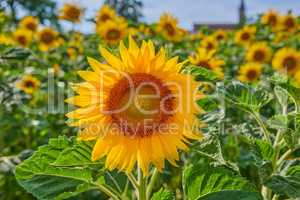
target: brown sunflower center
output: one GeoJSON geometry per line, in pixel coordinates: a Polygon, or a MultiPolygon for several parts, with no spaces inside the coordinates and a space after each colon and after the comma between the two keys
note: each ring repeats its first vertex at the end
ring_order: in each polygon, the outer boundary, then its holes
{"type": "Polygon", "coordinates": [[[34,83],[33,81],[29,80],[27,80],[24,85],[25,85],[26,88],[33,88],[35,84],[34,83]]]}
{"type": "Polygon", "coordinates": [[[176,32],[175,28],[172,24],[168,23],[167,22],[164,26],[164,28],[168,34],[169,35],[174,36],[176,32]]]}
{"type": "Polygon", "coordinates": [[[108,14],[102,14],[100,17],[100,21],[105,22],[111,18],[108,14]]]}
{"type": "Polygon", "coordinates": [[[17,40],[19,44],[24,45],[25,46],[27,42],[27,40],[25,36],[23,35],[19,35],[21,36],[18,36],[17,40]]]}
{"type": "Polygon", "coordinates": [[[217,34],[216,39],[219,41],[224,39],[226,37],[222,34],[217,34]]]}
{"type": "Polygon", "coordinates": [[[50,44],[54,41],[55,37],[53,33],[49,31],[44,31],[41,35],[41,41],[46,44],[50,44]]]}
{"type": "Polygon", "coordinates": [[[108,40],[118,40],[120,38],[121,34],[119,30],[117,29],[112,29],[108,31],[106,36],[108,40]]]}
{"type": "Polygon", "coordinates": [[[248,73],[246,75],[248,79],[252,81],[257,79],[258,75],[258,72],[256,70],[252,69],[246,72],[248,73]]]}
{"type": "Polygon", "coordinates": [[[295,57],[289,56],[290,57],[286,57],[283,61],[283,66],[288,72],[292,71],[296,69],[297,61],[295,57]]]}
{"type": "Polygon", "coordinates": [[[78,20],[80,15],[80,11],[81,13],[80,9],[79,9],[75,7],[70,7],[70,8],[66,10],[66,13],[67,17],[68,17],[72,20],[78,20]]]}
{"type": "Polygon", "coordinates": [[[268,19],[268,23],[272,26],[275,26],[276,25],[278,20],[277,21],[277,16],[275,15],[270,15],[268,19]]]}
{"type": "Polygon", "coordinates": [[[287,29],[288,28],[294,28],[295,26],[295,21],[292,17],[288,17],[285,21],[285,23],[284,23],[287,29]]]}
{"type": "Polygon", "coordinates": [[[260,62],[264,61],[265,57],[265,52],[262,50],[256,50],[254,53],[253,57],[255,61],[260,62]]]}
{"type": "Polygon", "coordinates": [[[250,38],[250,33],[246,32],[243,32],[241,35],[241,39],[245,41],[249,40],[250,38]]]}
{"type": "Polygon", "coordinates": [[[197,65],[198,66],[203,67],[208,69],[212,69],[211,68],[209,61],[205,60],[202,60],[198,62],[197,65]]]}
{"type": "Polygon", "coordinates": [[[211,50],[214,49],[214,44],[211,42],[207,42],[206,47],[207,50],[211,50]]]}
{"type": "Polygon", "coordinates": [[[29,22],[26,24],[26,28],[32,31],[35,31],[37,26],[36,25],[34,22],[29,22]]]}
{"type": "Polygon", "coordinates": [[[152,75],[144,73],[134,73],[125,78],[122,79],[115,84],[110,93],[108,100],[107,112],[110,116],[114,125],[117,125],[118,127],[124,135],[140,136],[141,137],[149,135],[158,130],[161,126],[166,124],[167,120],[171,117],[174,110],[174,97],[168,87],[158,79],[152,75]]]}

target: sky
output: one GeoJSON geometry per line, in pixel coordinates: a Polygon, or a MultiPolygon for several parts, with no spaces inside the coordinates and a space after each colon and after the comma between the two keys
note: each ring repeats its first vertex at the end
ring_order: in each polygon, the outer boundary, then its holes
{"type": "MultiPolygon", "coordinates": [[[[180,25],[185,28],[191,30],[194,23],[236,23],[238,20],[238,8],[241,0],[143,0],[143,4],[144,4],[142,12],[144,16],[141,20],[149,23],[157,21],[163,12],[169,12],[176,16],[179,20],[180,25]]],[[[292,10],[294,14],[300,15],[300,0],[245,0],[247,17],[254,17],[258,14],[270,9],[274,9],[283,14],[290,10],[292,10]]],[[[85,18],[90,18],[94,17],[97,11],[101,6],[105,0],[56,0],[59,7],[61,7],[64,3],[69,2],[78,4],[85,8],[85,18]]],[[[87,33],[94,32],[94,26],[92,23],[84,22],[84,23],[76,25],[75,29],[87,33]]],[[[64,26],[67,29],[71,28],[71,24],[65,23],[64,26]]]]}

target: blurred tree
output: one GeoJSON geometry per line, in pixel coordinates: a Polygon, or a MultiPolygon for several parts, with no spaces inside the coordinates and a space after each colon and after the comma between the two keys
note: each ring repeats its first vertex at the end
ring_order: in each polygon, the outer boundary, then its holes
{"type": "Polygon", "coordinates": [[[41,23],[44,24],[48,22],[48,23],[57,28],[61,28],[57,20],[56,9],[56,2],[52,0],[4,0],[0,1],[0,9],[9,11],[13,21],[16,22],[18,21],[18,12],[17,14],[18,9],[22,10],[23,12],[24,10],[27,15],[32,15],[38,17],[41,23]]]}
{"type": "Polygon", "coordinates": [[[138,0],[105,0],[105,3],[109,5],[115,9],[118,14],[127,18],[135,22],[137,22],[142,16],[141,10],[143,6],[142,1],[138,0]]]}

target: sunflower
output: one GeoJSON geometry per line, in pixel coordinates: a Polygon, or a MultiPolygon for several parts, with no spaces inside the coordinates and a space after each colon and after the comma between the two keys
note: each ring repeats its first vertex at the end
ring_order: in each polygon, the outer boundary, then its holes
{"type": "Polygon", "coordinates": [[[213,35],[217,41],[220,41],[226,39],[227,35],[227,32],[226,31],[222,29],[220,29],[216,30],[213,34],[213,35]]]}
{"type": "Polygon", "coordinates": [[[273,68],[280,71],[290,74],[294,74],[295,72],[299,70],[300,66],[300,53],[296,50],[292,48],[287,47],[279,49],[277,52],[276,52],[272,61],[273,68]]]}
{"type": "Polygon", "coordinates": [[[109,20],[111,20],[115,18],[116,18],[116,13],[114,9],[108,5],[106,5],[106,4],[102,6],[99,10],[96,16],[96,20],[95,18],[97,24],[99,23],[103,23],[109,20]]]}
{"type": "Polygon", "coordinates": [[[286,15],[281,17],[281,26],[283,30],[287,31],[292,32],[296,30],[297,30],[298,26],[297,19],[296,17],[290,14],[286,15]]]}
{"type": "Polygon", "coordinates": [[[50,28],[46,27],[38,32],[38,37],[39,47],[41,51],[47,51],[58,46],[59,46],[60,42],[59,43],[58,33],[54,30],[50,28]]]}
{"type": "Polygon", "coordinates": [[[256,27],[252,26],[246,26],[236,32],[235,35],[235,42],[238,44],[244,45],[248,45],[255,39],[256,27]]]}
{"type": "Polygon", "coordinates": [[[121,41],[121,40],[127,36],[127,22],[122,18],[119,17],[113,20],[109,20],[102,24],[97,26],[96,28],[98,33],[100,36],[106,43],[111,44],[116,44],[121,41]]]}
{"type": "Polygon", "coordinates": [[[252,44],[248,49],[246,55],[246,60],[249,62],[265,63],[270,61],[272,54],[272,49],[268,46],[266,42],[259,42],[252,44]]]}
{"type": "Polygon", "coordinates": [[[23,76],[21,80],[18,83],[17,81],[16,87],[28,94],[32,94],[38,89],[40,85],[40,81],[34,77],[30,75],[26,75],[24,76],[23,76]]]}
{"type": "Polygon", "coordinates": [[[27,16],[23,18],[20,22],[20,27],[21,27],[30,31],[35,32],[37,30],[39,22],[38,18],[37,18],[33,16],[27,16]]]}
{"type": "Polygon", "coordinates": [[[216,50],[218,47],[218,40],[213,36],[206,36],[208,37],[204,37],[200,44],[200,47],[204,48],[209,51],[214,50],[216,50]]]}
{"type": "Polygon", "coordinates": [[[73,23],[77,23],[80,22],[80,19],[83,13],[83,9],[74,4],[67,3],[65,4],[64,4],[62,9],[60,10],[60,14],[59,18],[65,20],[69,21],[73,23]]]}
{"type": "Polygon", "coordinates": [[[150,26],[146,24],[139,24],[138,30],[146,36],[153,36],[155,35],[155,31],[150,26]]]}
{"type": "Polygon", "coordinates": [[[221,78],[223,78],[224,74],[223,75],[223,70],[222,66],[226,63],[224,61],[215,57],[215,51],[213,50],[208,51],[207,49],[203,48],[198,48],[197,54],[189,57],[189,61],[194,65],[203,67],[213,71],[221,78]]]}
{"type": "Polygon", "coordinates": [[[195,118],[194,114],[197,108],[191,95],[197,91],[197,85],[190,76],[179,73],[184,63],[178,63],[178,56],[167,60],[164,48],[155,54],[155,47],[151,41],[147,42],[144,41],[140,49],[130,36],[129,41],[129,48],[125,47],[122,41],[119,46],[120,56],[119,58],[100,46],[100,51],[107,63],[101,63],[89,57],[88,62],[94,71],[80,71],[79,74],[86,82],[75,84],[73,88],[79,95],[65,100],[67,102],[81,107],[67,114],[68,118],[74,120],[71,125],[80,127],[79,139],[86,140],[97,140],[92,152],[92,160],[98,160],[106,155],[106,161],[105,165],[109,170],[118,169],[127,173],[131,172],[136,163],[146,176],[151,163],[161,171],[164,166],[164,161],[167,160],[174,165],[179,158],[178,150],[187,150],[189,139],[199,139],[202,135],[194,133],[195,128],[189,123],[193,123],[195,118]],[[191,81],[186,85],[187,80],[191,81]]]}
{"type": "Polygon", "coordinates": [[[189,36],[190,40],[194,41],[203,39],[205,36],[205,34],[201,31],[197,31],[199,32],[189,34],[189,36]]]}
{"type": "Polygon", "coordinates": [[[157,32],[161,33],[163,37],[169,41],[173,41],[176,42],[181,41],[184,35],[184,30],[178,27],[178,22],[176,18],[170,14],[166,13],[162,14],[164,15],[161,15],[157,28],[157,32]]]}
{"type": "Polygon", "coordinates": [[[238,79],[243,82],[256,82],[260,77],[262,72],[262,68],[261,64],[257,63],[247,63],[243,65],[242,65],[239,70],[239,74],[238,79]]]}
{"type": "Polygon", "coordinates": [[[273,40],[274,45],[275,44],[278,44],[285,41],[286,40],[288,40],[291,36],[292,33],[283,31],[280,31],[276,32],[274,39],[273,40]]]}
{"type": "Polygon", "coordinates": [[[0,34],[0,44],[9,45],[15,44],[14,43],[14,41],[12,37],[5,34],[0,34]]]}
{"type": "Polygon", "coordinates": [[[277,12],[273,10],[269,10],[269,11],[263,14],[261,18],[261,23],[267,25],[271,26],[273,29],[277,29],[280,22],[280,17],[277,12]]]}
{"type": "Polygon", "coordinates": [[[13,34],[14,41],[19,45],[20,45],[24,47],[28,46],[32,39],[32,33],[29,31],[25,29],[17,29],[13,34]]]}

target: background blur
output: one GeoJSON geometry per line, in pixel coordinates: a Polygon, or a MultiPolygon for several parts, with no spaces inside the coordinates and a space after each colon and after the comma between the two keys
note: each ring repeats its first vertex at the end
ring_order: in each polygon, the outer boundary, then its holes
{"type": "MultiPolygon", "coordinates": [[[[158,21],[160,15],[164,12],[169,12],[176,16],[179,20],[179,24],[184,28],[192,30],[194,23],[238,23],[239,19],[239,14],[238,10],[241,4],[241,0],[165,0],[126,0],[130,2],[138,2],[142,3],[141,13],[142,17],[139,19],[144,22],[151,23],[158,21]]],[[[300,14],[300,0],[244,0],[246,15],[248,20],[255,20],[254,18],[259,14],[269,9],[273,9],[283,14],[289,11],[296,15],[300,14]]],[[[55,7],[58,8],[62,7],[64,3],[74,3],[85,8],[85,19],[90,19],[94,17],[98,10],[104,2],[104,0],[36,0],[10,0],[4,1],[2,0],[0,4],[4,7],[6,3],[4,2],[21,2],[21,4],[28,4],[33,1],[36,5],[40,2],[52,2],[56,4],[55,7]]],[[[84,33],[91,33],[95,30],[93,22],[85,22],[76,25],[75,30],[78,30],[84,33]]],[[[21,17],[29,13],[26,12],[18,6],[19,10],[17,13],[21,17]]],[[[72,27],[71,23],[62,23],[64,28],[69,31],[72,27]]]]}

